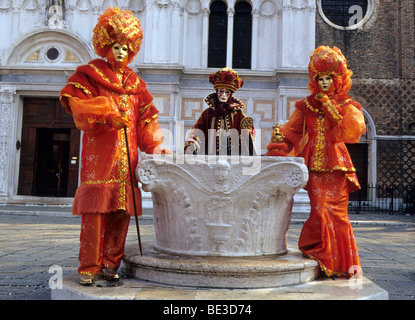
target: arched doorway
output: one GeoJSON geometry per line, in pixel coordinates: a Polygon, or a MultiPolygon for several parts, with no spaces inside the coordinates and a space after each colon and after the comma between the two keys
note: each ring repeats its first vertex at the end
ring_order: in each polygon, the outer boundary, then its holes
{"type": "Polygon", "coordinates": [[[17,195],[47,197],[73,197],[78,184],[80,140],[80,131],[76,128],[71,115],[66,113],[59,101],[59,92],[66,82],[68,76],[75,70],[78,65],[87,63],[94,56],[91,47],[67,30],[51,30],[39,29],[28,35],[11,48],[7,58],[7,65],[13,66],[10,70],[18,70],[16,74],[22,74],[23,83],[16,81],[14,85],[16,94],[15,101],[15,109],[20,111],[17,129],[16,158],[19,162],[16,168],[17,195]]]}
{"type": "Polygon", "coordinates": [[[366,128],[366,133],[361,136],[359,143],[353,144],[346,144],[353,163],[355,168],[358,179],[361,186],[361,190],[350,195],[350,200],[356,200],[365,201],[369,195],[370,189],[376,182],[376,143],[374,139],[376,129],[373,121],[368,112],[364,109],[362,109],[365,118],[366,128]]]}
{"type": "Polygon", "coordinates": [[[25,195],[49,197],[61,197],[74,196],[78,183],[80,136],[80,131],[75,127],[71,115],[67,114],[60,104],[58,98],[24,98],[22,131],[20,161],[18,195],[25,195]]]}

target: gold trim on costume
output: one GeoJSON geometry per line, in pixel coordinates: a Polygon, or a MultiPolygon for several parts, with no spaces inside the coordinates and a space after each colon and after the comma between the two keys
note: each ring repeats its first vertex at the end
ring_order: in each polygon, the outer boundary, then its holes
{"type": "Polygon", "coordinates": [[[117,87],[121,88],[123,87],[119,84],[113,82],[102,73],[98,68],[98,67],[93,64],[88,64],[103,80],[117,87]]]}
{"type": "Polygon", "coordinates": [[[322,161],[324,154],[323,152],[324,148],[325,136],[325,129],[324,124],[325,118],[323,117],[321,118],[317,117],[317,140],[316,149],[314,154],[315,156],[315,160],[311,169],[310,167],[310,170],[316,171],[320,171],[322,168],[322,161]]]}
{"type": "Polygon", "coordinates": [[[137,78],[135,83],[131,86],[125,87],[125,90],[130,90],[134,89],[138,87],[140,83],[140,79],[138,78],[137,78]]]}
{"type": "Polygon", "coordinates": [[[309,110],[319,114],[322,114],[323,112],[322,110],[316,109],[308,102],[307,98],[305,99],[304,100],[306,106],[309,110]]]}
{"type": "Polygon", "coordinates": [[[152,101],[151,103],[139,109],[139,112],[142,113],[143,113],[150,108],[153,104],[152,101]]]}
{"type": "Polygon", "coordinates": [[[122,146],[121,149],[120,162],[119,173],[121,182],[120,185],[119,191],[120,195],[119,202],[119,210],[126,210],[126,185],[128,173],[128,156],[125,135],[120,131],[127,130],[125,127],[124,129],[120,130],[119,135],[120,133],[122,146]]]}
{"type": "Polygon", "coordinates": [[[80,89],[86,93],[87,95],[92,96],[92,95],[91,91],[84,86],[77,82],[68,82],[68,84],[72,85],[77,88],[80,89]]]}
{"type": "Polygon", "coordinates": [[[305,254],[305,256],[309,258],[317,261],[322,272],[323,271],[326,275],[327,277],[331,277],[335,276],[340,277],[349,277],[354,275],[346,272],[334,271],[327,268],[321,261],[321,260],[309,254],[305,254]]]}
{"type": "Polygon", "coordinates": [[[69,98],[73,98],[75,97],[67,93],[63,93],[60,98],[61,101],[63,97],[69,98]]]}
{"type": "Polygon", "coordinates": [[[337,109],[330,100],[327,100],[323,102],[323,105],[326,106],[328,112],[329,112],[333,119],[339,122],[343,119],[343,117],[337,109]]]}
{"type": "Polygon", "coordinates": [[[109,179],[99,180],[95,180],[89,179],[91,180],[88,180],[81,182],[81,186],[84,185],[101,184],[119,183],[122,183],[122,180],[120,179],[109,179]]]}
{"type": "Polygon", "coordinates": [[[282,142],[285,138],[285,137],[280,131],[281,124],[280,123],[276,123],[274,127],[273,125],[273,131],[272,135],[271,142],[275,143],[282,142]]]}
{"type": "MultiPolygon", "coordinates": [[[[354,177],[348,176],[346,173],[345,175],[345,179],[349,181],[355,185],[358,189],[361,189],[361,187],[358,181],[358,179],[357,181],[354,177]]],[[[357,171],[354,168],[353,167],[353,172],[357,171]]]]}
{"type": "Polygon", "coordinates": [[[153,120],[158,118],[158,115],[156,114],[151,117],[146,119],[144,119],[139,121],[139,125],[146,124],[150,123],[152,120],[153,122],[153,120]]]}
{"type": "MultiPolygon", "coordinates": [[[[240,100],[239,99],[232,96],[230,99],[231,101],[230,103],[232,111],[236,111],[244,109],[245,107],[244,103],[240,100]],[[232,103],[240,105],[237,107],[232,107],[232,103]]],[[[210,98],[217,93],[211,93],[205,98],[205,102],[211,109],[215,110],[215,107],[211,102],[210,98]]]]}
{"type": "Polygon", "coordinates": [[[85,275],[95,276],[97,274],[89,271],[80,271],[79,274],[80,276],[85,275]]]}

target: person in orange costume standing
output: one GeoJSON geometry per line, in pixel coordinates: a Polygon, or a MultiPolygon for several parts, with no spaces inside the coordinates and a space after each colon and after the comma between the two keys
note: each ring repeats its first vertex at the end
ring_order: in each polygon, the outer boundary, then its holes
{"type": "Polygon", "coordinates": [[[108,280],[118,280],[117,272],[124,252],[124,247],[130,219],[134,212],[132,189],[135,193],[138,216],[142,213],[141,194],[134,176],[134,187],[130,183],[127,149],[129,146],[132,169],[138,164],[138,148],[147,153],[165,153],[159,146],[162,142],[157,117],[158,111],[152,103],[153,98],[147,89],[144,81],[138,77],[132,69],[127,66],[139,51],[143,36],[140,21],[134,17],[131,11],[109,7],[99,18],[93,32],[93,43],[96,53],[102,58],[94,59],[86,65],[79,66],[74,74],[68,78],[67,85],[62,89],[60,99],[67,112],[72,114],[77,128],[84,131],[82,143],[81,168],[81,183],[76,192],[73,205],[73,214],[82,215],[79,258],[80,264],[78,270],[80,277],[79,282],[84,285],[92,285],[97,278],[108,280]],[[125,140],[124,129],[128,134],[125,140]]]}
{"type": "Polygon", "coordinates": [[[311,93],[308,97],[295,103],[296,108],[287,123],[281,127],[277,124],[270,142],[267,147],[267,156],[277,156],[298,155],[304,158],[309,171],[309,179],[305,188],[308,192],[311,207],[310,216],[303,226],[299,239],[299,249],[307,256],[318,261],[321,269],[327,277],[349,277],[357,273],[361,274],[360,260],[352,228],[348,216],[348,203],[349,193],[360,188],[353,164],[344,143],[357,143],[366,130],[362,108],[360,104],[349,97],[347,93],[351,87],[351,79],[352,71],[347,68],[347,62],[340,49],[333,47],[321,46],[312,52],[308,66],[309,74],[309,81],[308,88],[311,93]]]}

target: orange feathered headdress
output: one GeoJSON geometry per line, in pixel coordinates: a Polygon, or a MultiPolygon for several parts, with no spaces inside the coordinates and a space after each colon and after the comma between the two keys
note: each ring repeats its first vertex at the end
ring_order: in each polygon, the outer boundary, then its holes
{"type": "Polygon", "coordinates": [[[98,18],[98,22],[93,31],[92,43],[97,54],[102,57],[106,57],[109,49],[114,43],[127,44],[129,51],[129,62],[131,62],[134,57],[139,52],[143,37],[143,34],[140,22],[137,18],[135,18],[132,12],[128,10],[121,10],[117,7],[108,7],[102,15],[98,18]]]}
{"type": "Polygon", "coordinates": [[[226,67],[226,68],[221,69],[214,73],[209,75],[209,82],[213,84],[214,88],[214,89],[221,88],[226,88],[234,92],[238,89],[243,86],[243,80],[239,77],[237,72],[231,69],[226,67]]]}
{"type": "Polygon", "coordinates": [[[319,90],[317,84],[318,78],[324,75],[328,75],[333,77],[333,80],[336,87],[336,93],[345,93],[349,91],[351,87],[351,77],[353,73],[347,66],[347,61],[339,48],[335,47],[331,48],[327,46],[320,46],[311,53],[310,60],[308,67],[310,81],[308,86],[311,91],[319,90]]]}
{"type": "Polygon", "coordinates": [[[347,62],[340,49],[336,47],[331,48],[327,46],[321,46],[312,52],[310,59],[310,62],[308,66],[309,76],[314,79],[323,75],[340,76],[347,70],[347,62]]]}

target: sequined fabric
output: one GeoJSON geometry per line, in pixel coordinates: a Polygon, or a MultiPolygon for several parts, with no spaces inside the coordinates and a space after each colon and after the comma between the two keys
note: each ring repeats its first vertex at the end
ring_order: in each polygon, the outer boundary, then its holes
{"type": "Polygon", "coordinates": [[[82,215],[82,219],[80,239],[79,261],[80,263],[78,270],[79,274],[90,274],[94,275],[99,273],[101,268],[118,269],[124,252],[125,240],[127,234],[130,218],[122,212],[107,213],[109,214],[91,213],[82,215]]]}
{"type": "Polygon", "coordinates": [[[303,157],[309,170],[309,180],[306,187],[310,200],[311,211],[309,219],[305,223],[299,239],[299,248],[305,255],[318,261],[322,270],[329,276],[350,276],[349,269],[356,270],[361,266],[352,229],[348,217],[348,201],[349,193],[360,188],[355,169],[346,147],[344,143],[355,143],[359,141],[361,135],[365,133],[366,129],[360,104],[344,94],[335,96],[321,104],[312,93],[308,98],[297,101],[295,110],[287,123],[280,127],[279,131],[283,134],[284,139],[281,143],[269,142],[267,155],[290,155],[303,157]]]}
{"type": "Polygon", "coordinates": [[[80,183],[75,195],[72,213],[82,215],[79,258],[79,273],[93,275],[99,273],[102,268],[118,269],[124,250],[125,240],[130,219],[130,215],[134,215],[132,188],[135,193],[137,215],[141,215],[142,211],[141,195],[134,173],[133,178],[134,187],[131,186],[127,150],[129,149],[132,171],[136,168],[138,161],[138,149],[151,154],[162,142],[156,109],[153,104],[151,94],[147,91],[145,83],[128,66],[123,70],[119,70],[103,59],[96,59],[83,66],[78,67],[76,72],[68,79],[68,84],[61,90],[61,101],[66,110],[73,115],[74,122],[79,130],[83,130],[80,183]],[[126,128],[119,124],[122,117],[128,118],[130,125],[126,128]],[[124,129],[128,135],[126,140],[124,129]]]}
{"type": "MultiPolygon", "coordinates": [[[[68,83],[61,92],[61,102],[73,116],[77,128],[84,131],[82,143],[81,168],[81,184],[78,188],[74,199],[73,214],[96,212],[104,213],[123,210],[130,215],[134,214],[129,173],[126,142],[123,129],[119,130],[110,125],[121,115],[126,116],[131,120],[132,126],[126,129],[130,152],[131,163],[134,171],[138,161],[138,148],[147,153],[152,153],[157,146],[162,143],[157,116],[158,110],[153,106],[151,94],[147,91],[145,83],[130,68],[126,67],[123,76],[119,79],[116,69],[109,63],[101,59],[92,60],[88,65],[79,67],[75,73],[68,79],[68,83]]],[[[138,208],[141,215],[141,196],[138,188],[134,187],[138,208]]],[[[135,186],[137,182],[133,176],[135,186]]]]}
{"type": "Polygon", "coordinates": [[[299,239],[299,249],[307,256],[318,261],[322,270],[328,277],[335,276],[343,277],[353,275],[355,270],[359,270],[360,265],[360,261],[356,244],[352,228],[348,216],[348,208],[349,187],[341,172],[335,171],[330,173],[314,172],[310,172],[308,183],[306,187],[310,200],[311,211],[308,219],[303,226],[299,239]]]}

